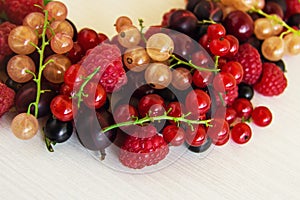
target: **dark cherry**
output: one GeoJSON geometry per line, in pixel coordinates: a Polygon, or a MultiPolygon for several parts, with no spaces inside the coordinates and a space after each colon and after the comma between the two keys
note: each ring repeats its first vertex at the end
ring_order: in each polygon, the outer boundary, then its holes
{"type": "Polygon", "coordinates": [[[244,98],[250,100],[252,99],[254,95],[254,91],[252,86],[248,84],[244,83],[240,83],[239,85],[238,83],[238,98],[244,98]]]}
{"type": "Polygon", "coordinates": [[[296,13],[292,15],[288,18],[287,23],[289,25],[293,27],[293,26],[298,28],[299,30],[300,28],[300,13],[296,13]]]}
{"type": "Polygon", "coordinates": [[[88,28],[84,28],[80,30],[78,34],[78,42],[85,52],[90,49],[94,47],[99,44],[99,40],[98,35],[93,29],[88,28]]]}
{"type": "Polygon", "coordinates": [[[196,16],[191,12],[187,10],[179,9],[172,13],[169,19],[169,28],[184,33],[188,35],[190,35],[194,33],[197,27],[198,20],[196,16]]]}
{"type": "Polygon", "coordinates": [[[67,53],[67,57],[69,58],[72,63],[73,64],[78,63],[84,55],[84,51],[83,49],[78,42],[74,42],[73,44],[73,48],[67,53]]]}
{"type": "Polygon", "coordinates": [[[278,3],[269,1],[270,2],[266,2],[264,7],[263,10],[265,13],[270,14],[274,14],[278,15],[282,20],[284,16],[284,15],[283,11],[279,4],[278,3]]]}
{"type": "Polygon", "coordinates": [[[253,21],[251,17],[246,13],[242,11],[236,10],[237,11],[233,11],[227,15],[223,22],[224,27],[226,28],[227,34],[230,34],[235,36],[239,41],[243,42],[247,41],[247,39],[251,37],[253,33],[254,29],[253,21]]]}
{"type": "Polygon", "coordinates": [[[209,19],[211,12],[214,6],[212,2],[210,1],[203,0],[199,0],[197,4],[195,6],[193,12],[196,16],[198,19],[199,20],[209,19]]]}
{"type": "Polygon", "coordinates": [[[266,2],[274,2],[278,4],[279,4],[282,9],[284,14],[286,13],[287,7],[286,0],[266,0],[266,2]]]}

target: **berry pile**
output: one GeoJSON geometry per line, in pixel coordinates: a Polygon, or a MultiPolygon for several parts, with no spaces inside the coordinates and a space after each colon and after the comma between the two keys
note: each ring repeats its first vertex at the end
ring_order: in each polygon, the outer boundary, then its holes
{"type": "Polygon", "coordinates": [[[0,117],[14,106],[17,113],[11,124],[12,133],[21,139],[29,139],[37,134],[39,127],[38,118],[48,118],[42,129],[48,150],[53,152],[53,145],[67,141],[74,132],[83,146],[92,151],[100,152],[102,160],[106,157],[105,149],[113,143],[119,147],[118,157],[122,164],[130,168],[138,169],[157,164],[168,156],[172,149],[182,145],[194,153],[201,153],[209,149],[212,145],[219,146],[225,145],[230,139],[238,144],[245,144],[251,139],[252,133],[249,122],[261,127],[268,126],[272,121],[272,112],[265,106],[254,106],[251,101],[256,92],[266,96],[276,96],[282,94],[287,86],[284,63],[281,59],[285,55],[296,55],[300,53],[300,3],[296,1],[277,0],[235,1],[222,0],[219,2],[203,0],[187,0],[186,9],[172,9],[164,14],[161,25],[150,26],[147,30],[141,19],[136,26],[129,17],[123,16],[117,18],[115,25],[117,35],[111,38],[90,28],[84,28],[78,31],[71,20],[67,18],[67,6],[58,1],[42,1],[36,0],[24,1],[6,0],[0,2],[0,16],[6,16],[0,20],[0,62],[5,83],[0,83],[0,117]]]}

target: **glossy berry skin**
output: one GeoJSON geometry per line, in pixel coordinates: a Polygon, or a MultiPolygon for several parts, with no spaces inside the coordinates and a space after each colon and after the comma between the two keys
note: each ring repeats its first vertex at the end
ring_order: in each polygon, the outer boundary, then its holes
{"type": "Polygon", "coordinates": [[[239,84],[243,79],[244,72],[243,68],[239,62],[234,61],[230,61],[226,63],[226,64],[221,67],[221,71],[223,72],[227,72],[231,74],[235,78],[236,82],[236,84],[239,84]]]}
{"type": "Polygon", "coordinates": [[[79,38],[77,39],[80,46],[83,48],[84,52],[85,52],[90,49],[94,47],[99,44],[99,40],[97,32],[89,28],[84,28],[80,30],[77,37],[79,38]]]}
{"type": "Polygon", "coordinates": [[[128,121],[133,120],[134,117],[138,117],[138,112],[134,106],[127,104],[122,104],[118,106],[117,106],[115,110],[113,112],[113,116],[116,123],[119,123],[128,121]]]}
{"type": "Polygon", "coordinates": [[[235,36],[231,35],[225,35],[224,38],[228,40],[230,44],[230,48],[228,52],[225,56],[227,58],[233,57],[238,51],[239,49],[239,42],[237,38],[235,36]]]}
{"type": "Polygon", "coordinates": [[[183,144],[185,140],[185,132],[182,128],[175,125],[169,125],[165,126],[162,132],[164,140],[169,144],[173,146],[179,146],[183,144]]]}
{"type": "Polygon", "coordinates": [[[244,144],[248,142],[251,139],[252,135],[252,131],[249,125],[245,123],[242,122],[237,124],[232,128],[231,133],[231,137],[234,142],[238,144],[244,144]]]}
{"type": "Polygon", "coordinates": [[[259,106],[255,108],[254,109],[252,113],[252,121],[258,126],[264,127],[269,125],[272,121],[272,114],[270,110],[267,107],[263,106],[259,106]]]}
{"type": "Polygon", "coordinates": [[[237,116],[241,118],[248,119],[249,119],[249,116],[250,118],[253,110],[253,106],[251,102],[247,99],[243,98],[239,98],[234,101],[232,106],[235,110],[237,112],[237,116]]]}
{"type": "Polygon", "coordinates": [[[47,121],[43,130],[44,133],[47,138],[53,142],[58,143],[62,143],[66,141],[71,137],[73,130],[73,125],[71,121],[65,122],[59,121],[58,119],[51,117],[47,120],[47,121]]]}
{"type": "Polygon", "coordinates": [[[218,56],[224,56],[229,52],[230,48],[230,43],[227,39],[223,38],[218,38],[220,39],[214,39],[210,42],[209,47],[212,54],[218,56]]]}
{"type": "Polygon", "coordinates": [[[207,33],[210,40],[218,39],[225,36],[226,34],[226,30],[223,25],[219,24],[210,24],[207,29],[207,33]]]}
{"type": "Polygon", "coordinates": [[[207,135],[206,137],[206,132],[205,128],[201,125],[197,126],[194,126],[194,130],[191,130],[191,128],[188,128],[186,131],[186,140],[187,144],[191,146],[198,147],[202,145],[206,141],[207,135]]]}
{"type": "Polygon", "coordinates": [[[229,91],[233,90],[236,86],[236,81],[232,74],[231,74],[227,72],[223,72],[223,71],[219,73],[214,77],[213,83],[214,89],[219,92],[224,91],[222,90],[229,91]]]}
{"type": "Polygon", "coordinates": [[[105,103],[107,98],[107,94],[104,88],[101,83],[89,82],[85,87],[83,91],[85,92],[83,93],[88,95],[83,98],[83,103],[84,101],[85,105],[92,109],[98,109],[102,107],[105,103]]]}
{"type": "Polygon", "coordinates": [[[80,61],[81,59],[84,55],[84,51],[83,49],[78,42],[74,42],[73,44],[73,48],[67,53],[67,57],[69,58],[72,63],[73,64],[74,64],[80,61]]]}
{"type": "MultiPolygon", "coordinates": [[[[168,111],[168,116],[177,117],[181,117],[184,112],[184,104],[183,106],[180,102],[176,101],[177,102],[170,102],[167,106],[166,110],[168,111]]],[[[170,123],[175,124],[175,122],[174,121],[170,121],[170,123]]]]}
{"type": "Polygon", "coordinates": [[[240,83],[238,86],[238,98],[245,98],[249,100],[251,100],[252,99],[254,95],[254,91],[252,86],[248,84],[244,83],[240,83]]]}
{"type": "Polygon", "coordinates": [[[237,113],[232,107],[228,107],[226,110],[225,119],[228,123],[230,125],[235,121],[237,117],[237,113]]]}
{"type": "Polygon", "coordinates": [[[138,110],[141,116],[144,117],[150,112],[151,114],[151,116],[157,116],[163,114],[165,111],[165,106],[164,99],[160,96],[156,94],[151,94],[144,96],[139,102],[138,106],[138,110]]]}
{"type": "Polygon", "coordinates": [[[223,140],[227,137],[228,137],[230,131],[229,130],[229,125],[227,121],[223,119],[214,119],[211,124],[212,124],[212,127],[209,128],[207,132],[207,135],[212,139],[212,143],[216,144],[219,141],[223,140]]]}
{"type": "Polygon", "coordinates": [[[51,102],[50,107],[52,114],[59,120],[64,122],[69,121],[73,119],[73,114],[72,104],[72,100],[69,96],[65,95],[59,95],[55,97],[54,97],[51,102]]]}
{"type": "Polygon", "coordinates": [[[185,106],[188,112],[191,112],[192,114],[196,114],[199,116],[204,114],[209,110],[211,105],[211,101],[210,97],[207,93],[202,90],[198,89],[197,89],[190,91],[186,97],[185,102],[185,106]]]}
{"type": "Polygon", "coordinates": [[[191,12],[187,10],[179,9],[175,11],[174,11],[169,18],[169,22],[168,22],[170,30],[171,29],[176,30],[180,32],[184,33],[188,35],[194,32],[196,29],[198,21],[197,17],[191,12]]]}
{"type": "Polygon", "coordinates": [[[64,75],[64,83],[68,85],[69,85],[72,89],[74,85],[79,86],[83,83],[84,79],[87,75],[87,73],[86,71],[81,65],[77,64],[72,64],[67,70],[64,75]]]}
{"type": "Polygon", "coordinates": [[[203,88],[207,87],[210,83],[212,83],[213,78],[213,74],[212,72],[196,70],[193,75],[192,80],[192,81],[196,86],[200,88],[203,88]]]}

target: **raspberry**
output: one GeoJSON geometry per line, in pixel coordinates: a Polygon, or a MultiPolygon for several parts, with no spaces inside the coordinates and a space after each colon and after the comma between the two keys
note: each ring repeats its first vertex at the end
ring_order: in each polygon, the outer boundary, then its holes
{"type": "Polygon", "coordinates": [[[226,103],[226,105],[232,105],[232,104],[234,101],[238,96],[238,88],[237,86],[231,90],[227,91],[226,94],[225,99],[224,99],[226,103]]]}
{"type": "Polygon", "coordinates": [[[16,24],[21,25],[25,16],[30,13],[33,12],[42,12],[41,8],[39,8],[33,5],[36,4],[42,6],[43,6],[43,0],[5,0],[4,5],[4,10],[9,20],[10,21],[16,24]]]}
{"type": "Polygon", "coordinates": [[[282,71],[276,64],[272,63],[267,63],[267,62],[263,64],[263,70],[262,75],[260,79],[254,86],[255,90],[263,95],[268,96],[273,96],[281,94],[285,89],[287,86],[287,80],[283,72],[282,71]]]}
{"type": "Polygon", "coordinates": [[[242,66],[244,70],[244,73],[243,82],[252,85],[258,80],[261,74],[262,70],[262,64],[259,52],[253,46],[248,43],[246,43],[239,46],[239,50],[237,53],[231,60],[236,61],[238,61],[242,66]]]}
{"type": "Polygon", "coordinates": [[[101,44],[88,51],[86,56],[81,60],[82,65],[87,71],[90,74],[98,67],[100,66],[100,70],[98,74],[93,78],[97,80],[102,84],[105,89],[107,93],[111,93],[117,90],[122,86],[127,83],[127,77],[125,71],[123,67],[122,59],[120,49],[115,45],[107,44],[102,42],[101,44]]]}
{"type": "Polygon", "coordinates": [[[8,87],[4,84],[0,82],[0,117],[8,111],[14,105],[15,91],[8,87]]]}
{"type": "Polygon", "coordinates": [[[139,169],[144,168],[142,167],[154,165],[165,158],[169,151],[168,145],[164,140],[162,136],[158,135],[155,127],[148,125],[148,126],[136,128],[138,129],[133,132],[133,135],[129,136],[128,137],[121,148],[119,158],[122,164],[130,168],[139,169]]]}
{"type": "Polygon", "coordinates": [[[16,25],[9,22],[5,22],[1,24],[0,25],[0,63],[1,63],[4,57],[13,53],[9,47],[8,42],[8,36],[11,30],[16,27],[16,25]]]}
{"type": "Polygon", "coordinates": [[[300,13],[300,2],[297,0],[287,0],[286,2],[287,6],[287,10],[286,13],[285,18],[288,19],[288,17],[296,13],[300,13]]]}

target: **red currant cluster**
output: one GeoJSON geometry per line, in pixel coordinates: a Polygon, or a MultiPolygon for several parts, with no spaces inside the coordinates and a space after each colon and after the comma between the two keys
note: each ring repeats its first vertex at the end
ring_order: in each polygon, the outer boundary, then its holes
{"type": "MultiPolygon", "coordinates": [[[[212,145],[221,146],[227,143],[230,138],[239,145],[248,142],[252,136],[250,121],[261,127],[268,126],[272,120],[272,114],[266,106],[253,106],[251,102],[255,91],[266,96],[280,95],[287,86],[284,70],[279,61],[282,56],[277,48],[280,43],[273,45],[266,45],[269,38],[297,38],[286,40],[285,45],[294,56],[298,51],[299,32],[283,21],[285,15],[278,17],[267,12],[277,10],[263,1],[222,1],[218,3],[205,0],[189,0],[185,9],[173,9],[164,15],[162,25],[146,28],[139,19],[139,27],[134,25],[129,17],[123,16],[117,18],[115,25],[117,35],[110,39],[104,34],[86,27],[77,32],[76,27],[67,17],[67,7],[59,1],[50,1],[46,6],[41,2],[29,1],[27,9],[21,9],[11,0],[5,2],[4,9],[11,22],[3,22],[0,27],[0,49],[10,49],[0,54],[1,64],[5,70],[6,85],[1,83],[0,116],[15,106],[17,114],[12,121],[11,130],[19,139],[30,139],[38,132],[39,124],[37,118],[48,117],[43,129],[47,147],[51,152],[53,144],[67,141],[74,131],[83,146],[90,150],[100,152],[104,159],[105,149],[113,143],[120,148],[119,159],[123,165],[132,168],[140,168],[156,164],[166,157],[173,146],[184,146],[194,152],[204,152],[212,145]],[[18,14],[10,14],[11,10],[18,10],[18,14]]],[[[292,13],[287,20],[291,23],[291,17],[296,18],[292,13]]]]}

